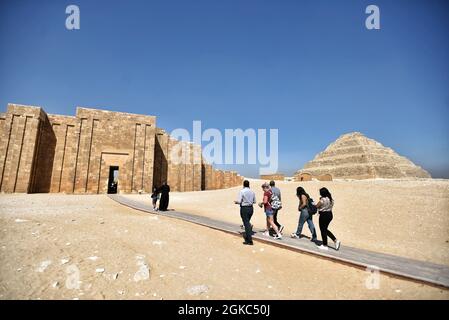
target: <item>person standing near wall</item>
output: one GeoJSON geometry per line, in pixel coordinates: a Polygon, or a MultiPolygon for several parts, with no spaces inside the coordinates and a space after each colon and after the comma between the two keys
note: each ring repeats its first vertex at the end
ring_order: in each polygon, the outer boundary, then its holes
{"type": "Polygon", "coordinates": [[[169,186],[165,181],[161,187],[160,186],[160,191],[161,195],[159,203],[159,210],[162,211],[167,211],[169,203],[169,196],[170,188],[169,186]]]}
{"type": "Polygon", "coordinates": [[[248,180],[243,181],[243,189],[239,192],[237,200],[233,202],[240,205],[240,213],[243,223],[245,230],[243,234],[244,240],[243,245],[253,245],[252,236],[252,226],[250,222],[252,216],[254,211],[253,206],[256,202],[255,194],[250,188],[250,184],[248,180]]]}

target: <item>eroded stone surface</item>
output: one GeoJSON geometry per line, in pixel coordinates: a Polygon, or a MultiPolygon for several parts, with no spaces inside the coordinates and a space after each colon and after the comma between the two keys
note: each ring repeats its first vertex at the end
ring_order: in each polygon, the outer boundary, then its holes
{"type": "Polygon", "coordinates": [[[400,178],[431,178],[429,173],[406,158],[398,154],[390,148],[386,147],[374,140],[366,137],[361,133],[357,132],[341,135],[336,141],[332,143],[322,152],[316,155],[314,159],[306,164],[303,169],[296,172],[297,180],[304,179],[304,174],[309,174],[315,177],[331,174],[332,178],[355,179],[389,178],[393,179],[400,178]]]}
{"type": "Polygon", "coordinates": [[[7,193],[107,193],[111,167],[118,167],[118,193],[134,193],[151,192],[153,187],[159,187],[166,181],[173,191],[194,191],[232,187],[241,184],[243,178],[231,171],[220,171],[219,183],[215,178],[217,170],[206,164],[202,156],[201,146],[173,139],[162,129],[156,128],[156,116],[141,115],[78,107],[75,116],[55,115],[47,115],[41,107],[12,104],[8,104],[7,113],[0,113],[0,191],[7,193]],[[174,157],[180,157],[183,161],[175,161],[174,157]]]}

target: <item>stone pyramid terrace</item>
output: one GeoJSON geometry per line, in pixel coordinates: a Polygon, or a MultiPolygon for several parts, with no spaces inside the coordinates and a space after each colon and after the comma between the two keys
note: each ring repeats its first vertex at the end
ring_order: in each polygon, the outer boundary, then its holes
{"type": "Polygon", "coordinates": [[[320,153],[311,161],[306,164],[303,169],[296,172],[295,176],[307,173],[313,176],[331,175],[335,179],[363,179],[384,178],[388,179],[407,178],[431,178],[429,173],[406,158],[398,154],[393,150],[372,139],[368,138],[359,132],[353,132],[341,136],[334,142],[329,145],[324,151],[320,153]]]}

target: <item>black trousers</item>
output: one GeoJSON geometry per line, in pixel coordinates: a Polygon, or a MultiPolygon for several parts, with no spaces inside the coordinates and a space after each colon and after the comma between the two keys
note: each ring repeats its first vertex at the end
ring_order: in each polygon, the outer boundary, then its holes
{"type": "Polygon", "coordinates": [[[273,220],[275,225],[279,228],[281,227],[281,226],[277,219],[279,209],[273,209],[273,220]]]}
{"type": "Polygon", "coordinates": [[[319,221],[319,225],[321,233],[322,239],[322,244],[326,246],[327,246],[328,242],[327,241],[327,237],[330,237],[335,242],[336,238],[330,230],[328,230],[329,225],[333,218],[333,216],[332,211],[328,211],[326,212],[320,212],[319,221]]]}
{"type": "Polygon", "coordinates": [[[241,206],[240,209],[240,213],[243,223],[245,229],[244,238],[246,242],[252,242],[252,229],[250,221],[254,211],[253,206],[241,206]]]}

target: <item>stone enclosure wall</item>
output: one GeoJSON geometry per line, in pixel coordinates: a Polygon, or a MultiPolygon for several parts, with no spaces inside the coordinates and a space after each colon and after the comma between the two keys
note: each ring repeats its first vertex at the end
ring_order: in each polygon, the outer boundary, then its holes
{"type": "Polygon", "coordinates": [[[298,172],[294,177],[294,181],[300,182],[307,181],[317,180],[320,181],[331,181],[333,180],[332,175],[328,174],[318,175],[315,176],[309,173],[305,172],[298,172]]]}
{"type": "MultiPolygon", "coordinates": [[[[106,193],[108,189],[108,181],[111,167],[118,167],[118,192],[124,193],[147,192],[167,181],[173,191],[194,191],[216,189],[215,174],[216,170],[204,162],[200,146],[187,142],[178,141],[172,138],[163,130],[156,127],[156,117],[77,107],[76,116],[48,115],[39,107],[9,104],[6,113],[0,114],[0,192],[12,193],[62,192],[67,193],[106,193]]],[[[232,172],[223,172],[223,183],[219,184],[221,189],[240,185],[243,178],[232,172]]]]}
{"type": "Polygon", "coordinates": [[[210,190],[228,188],[243,184],[243,177],[232,171],[223,171],[215,169],[210,164],[206,163],[202,155],[202,151],[201,146],[188,142],[179,141],[171,137],[163,130],[158,128],[156,133],[155,162],[154,178],[156,185],[160,185],[165,181],[169,184],[172,191],[189,191],[210,190]],[[221,175],[219,179],[216,175],[221,175]]]}
{"type": "Polygon", "coordinates": [[[262,180],[271,181],[271,180],[278,181],[284,181],[285,177],[285,175],[280,173],[276,173],[278,174],[265,175],[261,175],[260,177],[262,180]]]}

